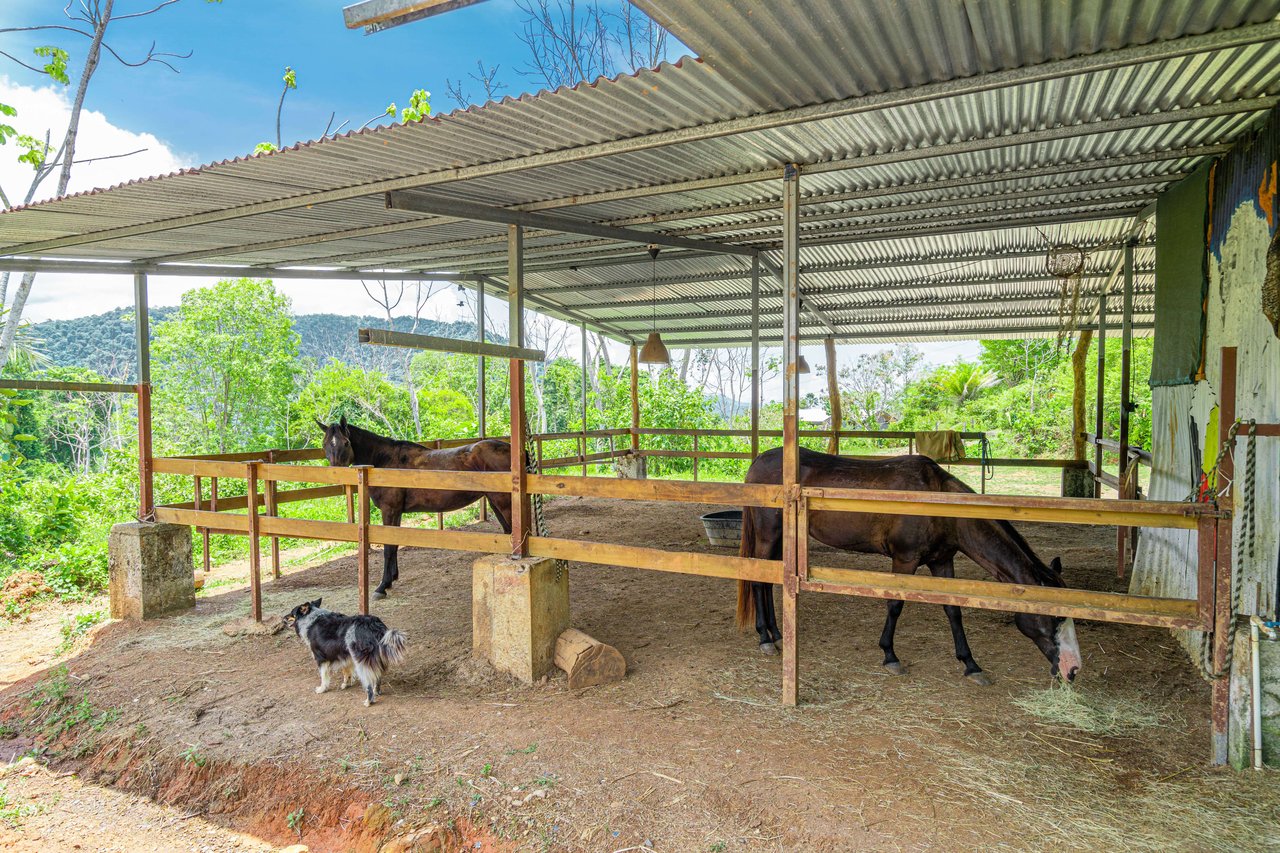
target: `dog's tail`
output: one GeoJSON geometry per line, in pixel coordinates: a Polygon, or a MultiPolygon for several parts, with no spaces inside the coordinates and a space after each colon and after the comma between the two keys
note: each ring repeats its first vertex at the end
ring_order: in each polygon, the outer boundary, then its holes
{"type": "Polygon", "coordinates": [[[407,639],[404,633],[397,629],[388,629],[383,636],[379,644],[380,654],[384,662],[390,664],[398,664],[403,661],[407,644],[407,639]]]}

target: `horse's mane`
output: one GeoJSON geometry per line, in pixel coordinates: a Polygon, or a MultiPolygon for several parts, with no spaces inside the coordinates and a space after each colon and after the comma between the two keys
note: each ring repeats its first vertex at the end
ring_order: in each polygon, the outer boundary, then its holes
{"type": "Polygon", "coordinates": [[[345,426],[349,436],[357,437],[366,443],[370,442],[395,446],[408,446],[425,450],[430,450],[426,446],[416,442],[398,439],[376,433],[349,423],[345,426]]]}
{"type": "MultiPolygon", "coordinates": [[[[970,522],[986,523],[1002,533],[1020,550],[1027,556],[1034,576],[1042,585],[1060,587],[1064,585],[1062,578],[1039,557],[1024,538],[1008,520],[1000,519],[964,519],[970,522]]],[[[973,494],[974,490],[949,472],[943,471],[945,478],[943,490],[973,494]]]]}

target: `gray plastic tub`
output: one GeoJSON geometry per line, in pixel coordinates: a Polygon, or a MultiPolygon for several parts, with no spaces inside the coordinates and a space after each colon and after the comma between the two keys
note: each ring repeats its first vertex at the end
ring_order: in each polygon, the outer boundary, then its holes
{"type": "Polygon", "coordinates": [[[701,516],[708,539],[712,546],[738,549],[741,541],[743,518],[743,510],[725,510],[706,514],[701,516]]]}

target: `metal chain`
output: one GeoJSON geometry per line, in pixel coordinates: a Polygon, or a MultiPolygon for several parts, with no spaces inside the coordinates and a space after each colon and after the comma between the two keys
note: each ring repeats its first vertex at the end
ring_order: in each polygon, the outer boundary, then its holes
{"type": "MultiPolygon", "coordinates": [[[[522,411],[524,450],[526,461],[526,472],[530,474],[541,474],[540,464],[534,450],[534,445],[527,415],[527,411],[522,411]]],[[[535,493],[530,496],[530,502],[535,534],[540,537],[547,537],[549,533],[544,514],[544,495],[535,493]]],[[[556,560],[556,582],[560,581],[566,568],[564,560],[556,560]]]]}
{"type": "Polygon", "coordinates": [[[1209,682],[1228,676],[1232,668],[1236,639],[1241,621],[1239,616],[1243,583],[1243,568],[1246,563],[1252,565],[1255,553],[1256,530],[1255,523],[1256,441],[1256,420],[1246,421],[1238,420],[1232,424],[1228,434],[1228,439],[1221,448],[1213,469],[1215,480],[1215,500],[1228,492],[1234,481],[1229,481],[1226,487],[1219,489],[1217,480],[1221,473],[1221,464],[1233,447],[1235,438],[1241,426],[1247,426],[1248,442],[1246,446],[1245,479],[1243,491],[1243,505],[1244,517],[1242,523],[1243,549],[1248,559],[1233,561],[1230,614],[1226,650],[1222,668],[1215,668],[1212,661],[1213,632],[1207,631],[1201,633],[1198,667],[1203,678],[1209,682]]]}

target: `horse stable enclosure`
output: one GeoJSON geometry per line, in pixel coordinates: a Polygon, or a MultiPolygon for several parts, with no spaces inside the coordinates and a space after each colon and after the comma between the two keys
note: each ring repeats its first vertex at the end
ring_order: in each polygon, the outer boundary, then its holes
{"type": "MultiPolygon", "coordinates": [[[[1219,403],[1215,486],[1200,500],[1138,498],[1137,467],[1163,457],[1131,447],[1129,428],[1133,336],[1161,333],[1161,217],[1173,189],[1203,166],[1251,140],[1280,102],[1280,3],[1120,2],[1101,10],[1093,4],[855,4],[826,0],[786,5],[745,0],[723,16],[689,0],[634,0],[699,55],[671,65],[396,126],[373,129],[22,208],[0,217],[0,269],[135,275],[139,323],[140,518],[251,537],[254,617],[262,617],[259,540],[285,536],[357,543],[361,611],[368,611],[370,548],[385,544],[526,557],[778,584],[782,590],[780,703],[803,703],[808,640],[797,600],[819,593],[904,600],[1150,626],[1202,636],[1213,683],[1212,759],[1226,761],[1234,703],[1245,701],[1234,625],[1249,615],[1274,617],[1275,567],[1244,559],[1230,486],[1231,446],[1240,435],[1224,357],[1219,403]],[[456,282],[509,303],[508,345],[403,339],[368,342],[442,348],[510,361],[512,448],[527,449],[534,471],[514,452],[510,472],[476,472],[316,467],[319,450],[246,450],[230,458],[155,458],[151,450],[145,315],[149,275],[225,275],[342,280],[389,278],[456,282]],[[1090,471],[1097,488],[1092,497],[1035,497],[802,487],[798,481],[798,362],[801,342],[864,343],[1087,334],[1105,360],[1107,332],[1118,330],[1124,376],[1121,435],[1101,436],[1102,382],[1095,391],[1099,422],[1085,423],[1085,387],[1077,378],[1077,458],[1035,463],[1090,471]],[[811,559],[807,521],[814,512],[1001,519],[1117,528],[1122,572],[1133,530],[1141,530],[1138,552],[1158,534],[1183,537],[1176,570],[1194,582],[1114,592],[903,575],[818,565],[811,559]],[[639,344],[658,331],[671,346],[752,348],[751,457],[775,436],[784,450],[782,483],[772,485],[591,476],[588,468],[622,456],[686,452],[648,450],[635,394],[639,344]],[[631,346],[632,422],[601,431],[534,437],[526,426],[524,308],[529,307],[631,346]],[[762,559],[625,544],[539,528],[534,495],[781,509],[785,532],[780,559],[762,559]],[[373,524],[368,493],[379,486],[511,493],[511,535],[373,524]],[[760,348],[782,348],[783,426],[780,437],[760,430],[760,348]],[[346,494],[346,522],[290,520],[277,511],[289,502],[346,494]],[[156,475],[193,476],[193,501],[155,507],[150,484],[156,475]],[[217,499],[216,482],[244,481],[247,497],[217,499]],[[575,441],[576,454],[543,457],[543,442],[575,441]],[[1239,611],[1241,586],[1262,588],[1253,613],[1239,611]]],[[[837,422],[812,437],[853,437],[837,422]]],[[[693,459],[711,455],[691,433],[693,459]]],[[[1257,436],[1278,433],[1258,414],[1257,436]]],[[[912,440],[892,431],[863,436],[912,440]]]]}

